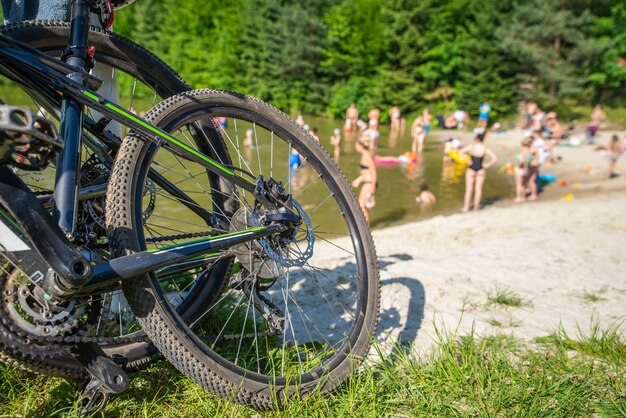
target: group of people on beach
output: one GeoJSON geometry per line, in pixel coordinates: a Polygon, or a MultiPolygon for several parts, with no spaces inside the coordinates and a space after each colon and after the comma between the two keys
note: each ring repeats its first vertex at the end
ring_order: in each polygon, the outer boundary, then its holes
{"type": "MultiPolygon", "coordinates": [[[[354,129],[358,129],[358,138],[356,144],[356,150],[360,154],[359,169],[359,176],[351,182],[353,188],[361,187],[358,197],[359,203],[369,222],[369,210],[375,206],[375,194],[378,183],[375,154],[380,136],[378,129],[379,123],[380,109],[374,109],[368,112],[368,123],[361,120],[356,106],[353,102],[346,112],[345,131],[350,132],[354,129]]],[[[460,155],[467,155],[468,161],[468,168],[466,172],[466,191],[464,201],[463,211],[468,211],[471,206],[472,196],[474,200],[474,209],[478,209],[482,194],[482,190],[486,176],[486,170],[498,161],[496,155],[484,143],[487,123],[492,107],[485,101],[480,107],[479,126],[474,143],[460,148],[460,155]]],[[[420,157],[423,151],[426,138],[429,132],[433,118],[429,107],[425,107],[423,111],[417,116],[411,126],[410,134],[411,140],[411,151],[407,157],[409,162],[420,157]]],[[[405,126],[405,120],[402,116],[399,108],[395,106],[389,110],[391,132],[403,131],[405,126]]],[[[428,205],[436,202],[436,198],[425,181],[420,186],[420,194],[415,198],[416,202],[423,205],[428,205]]],[[[459,111],[450,116],[459,119],[453,126],[459,129],[465,129],[469,120],[469,114],[464,111],[462,116],[459,111]]],[[[451,128],[453,123],[446,124],[451,128]]]]}
{"type": "MultiPolygon", "coordinates": [[[[378,178],[376,166],[376,151],[380,137],[379,126],[380,109],[373,109],[368,112],[368,123],[359,118],[359,113],[353,102],[346,112],[346,121],[344,127],[346,133],[357,131],[356,151],[360,154],[359,167],[359,176],[352,181],[352,188],[359,188],[358,201],[368,221],[369,221],[369,211],[375,206],[375,195],[378,184],[378,178]]],[[[397,159],[409,163],[415,162],[422,154],[426,137],[430,129],[432,118],[430,110],[427,106],[420,115],[416,118],[411,126],[410,134],[412,141],[411,152],[408,152],[397,158],[393,157],[382,157],[382,159],[397,159]]],[[[390,130],[391,135],[404,133],[406,122],[398,106],[394,106],[389,110],[390,130]]],[[[429,205],[436,202],[436,197],[429,189],[428,184],[424,181],[419,185],[420,191],[415,201],[422,205],[429,205]]]]}
{"type": "MultiPolygon", "coordinates": [[[[527,101],[524,107],[524,122],[522,126],[529,132],[522,141],[514,163],[515,189],[515,202],[533,201],[538,197],[542,167],[546,164],[557,163],[561,158],[554,153],[554,147],[568,135],[555,112],[545,112],[533,101],[527,101]]],[[[444,163],[457,163],[465,166],[465,192],[461,211],[479,210],[488,169],[496,164],[498,156],[485,142],[488,134],[502,130],[499,122],[488,125],[492,108],[486,100],[478,106],[478,116],[472,143],[465,145],[457,138],[451,137],[444,143],[444,163]]],[[[370,217],[369,211],[374,207],[378,180],[376,165],[382,159],[391,157],[375,156],[380,138],[379,123],[381,111],[375,108],[368,112],[366,121],[360,118],[356,106],[353,102],[346,111],[344,130],[346,134],[356,134],[355,150],[360,154],[358,177],[352,181],[352,188],[359,189],[358,200],[368,222],[370,217]]],[[[410,127],[411,149],[403,163],[417,161],[421,155],[434,118],[428,106],[414,120],[410,127]]],[[[437,121],[440,128],[449,129],[468,130],[470,121],[469,112],[458,109],[446,118],[437,115],[437,121]]],[[[613,173],[617,160],[624,151],[624,143],[615,135],[609,144],[595,147],[608,151],[610,161],[609,178],[613,173]]],[[[600,106],[596,106],[591,117],[591,121],[586,127],[586,135],[590,143],[595,140],[600,124],[606,117],[600,106]]],[[[389,111],[389,117],[391,136],[395,132],[404,131],[406,123],[398,106],[393,106],[389,111]]],[[[416,202],[427,205],[436,202],[436,196],[430,191],[427,182],[422,182],[416,202]]],[[[334,158],[338,162],[342,135],[340,129],[335,129],[330,139],[334,158]]]]}

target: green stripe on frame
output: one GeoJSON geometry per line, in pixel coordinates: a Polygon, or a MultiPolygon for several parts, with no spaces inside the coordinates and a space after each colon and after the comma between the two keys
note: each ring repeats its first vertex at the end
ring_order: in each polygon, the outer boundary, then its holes
{"type": "Polygon", "coordinates": [[[146,252],[156,252],[195,244],[199,243],[206,242],[238,235],[243,235],[249,233],[259,231],[267,227],[261,226],[245,230],[237,231],[221,235],[217,235],[212,237],[189,241],[178,244],[169,245],[163,247],[146,250],[146,252]]]}
{"type": "MultiPolygon", "coordinates": [[[[168,141],[173,143],[191,153],[224,172],[234,177],[235,173],[209,158],[194,149],[179,141],[175,138],[157,129],[131,113],[122,108],[119,107],[110,102],[105,100],[104,103],[105,107],[127,118],[158,135],[168,141]]],[[[84,95],[95,101],[100,101],[100,97],[87,90],[83,90],[84,95]]]]}
{"type": "Polygon", "coordinates": [[[0,210],[0,215],[6,219],[9,222],[17,229],[23,234],[26,235],[26,232],[21,228],[19,224],[18,224],[6,213],[1,209],[0,210]]]}

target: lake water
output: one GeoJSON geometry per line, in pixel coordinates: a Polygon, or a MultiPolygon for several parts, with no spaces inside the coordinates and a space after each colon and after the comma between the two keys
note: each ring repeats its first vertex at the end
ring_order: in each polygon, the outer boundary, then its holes
{"type": "MultiPolygon", "coordinates": [[[[376,206],[370,211],[371,227],[377,228],[398,224],[443,214],[449,214],[459,212],[462,206],[465,187],[465,168],[453,163],[444,163],[442,159],[443,151],[440,141],[454,132],[436,130],[430,132],[426,140],[425,149],[419,163],[377,166],[379,186],[376,195],[376,206]],[[437,197],[437,203],[428,207],[423,207],[415,202],[422,181],[426,181],[430,189],[437,197]]],[[[408,132],[412,121],[407,121],[407,128],[402,136],[391,137],[388,125],[382,125],[379,129],[381,133],[377,155],[384,156],[398,156],[411,149],[411,140],[408,132]]],[[[349,181],[357,177],[359,173],[359,156],[354,147],[356,137],[354,133],[346,135],[342,129],[342,141],[339,165],[349,181]]],[[[513,187],[509,180],[492,169],[488,173],[483,192],[483,202],[492,202],[500,199],[513,197],[513,187]]],[[[342,127],[342,121],[310,116],[305,116],[305,123],[318,129],[320,140],[332,156],[333,147],[329,144],[333,129],[342,127]]]]}
{"type": "MultiPolygon", "coordinates": [[[[376,194],[376,206],[370,211],[371,225],[373,229],[439,215],[458,212],[462,206],[464,190],[464,168],[456,164],[443,162],[441,140],[454,132],[434,130],[428,135],[422,157],[417,163],[378,166],[379,187],[376,194]],[[423,207],[415,202],[422,181],[426,181],[430,189],[437,197],[437,203],[431,206],[423,207]]],[[[411,140],[407,128],[402,135],[390,136],[389,125],[380,125],[381,136],[377,153],[381,156],[398,156],[411,149],[411,140]]],[[[339,165],[349,181],[358,176],[359,155],[355,150],[356,133],[346,134],[342,131],[342,139],[339,165]]],[[[513,197],[513,187],[510,180],[491,169],[488,174],[483,193],[483,202],[492,202],[500,199],[513,197]]],[[[343,121],[305,115],[305,122],[318,130],[322,145],[326,147],[332,156],[333,150],[329,140],[335,128],[342,128],[343,121]]],[[[18,89],[1,86],[0,93],[9,103],[17,105],[29,105],[28,98],[18,89]]],[[[145,102],[137,101],[133,103],[139,111],[146,110],[151,104],[147,98],[145,102]]],[[[121,99],[121,104],[127,104],[128,100],[121,99]]],[[[409,128],[412,121],[406,121],[409,128]]]]}

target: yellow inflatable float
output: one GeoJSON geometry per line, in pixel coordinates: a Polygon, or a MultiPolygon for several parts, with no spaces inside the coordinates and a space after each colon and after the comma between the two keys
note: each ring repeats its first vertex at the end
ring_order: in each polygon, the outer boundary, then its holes
{"type": "Polygon", "coordinates": [[[470,162],[471,162],[471,158],[468,154],[462,155],[461,154],[459,150],[450,150],[449,153],[451,160],[458,164],[465,166],[470,162]]]}

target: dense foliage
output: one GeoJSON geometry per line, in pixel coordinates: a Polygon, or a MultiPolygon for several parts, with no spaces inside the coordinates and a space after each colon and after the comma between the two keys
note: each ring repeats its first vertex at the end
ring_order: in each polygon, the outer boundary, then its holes
{"type": "Polygon", "coordinates": [[[262,98],[285,110],[341,115],[353,100],[361,110],[377,106],[385,111],[394,104],[407,113],[414,113],[429,103],[437,113],[461,107],[475,114],[480,103],[487,99],[498,113],[514,113],[520,99],[531,98],[543,105],[563,108],[570,104],[592,105],[598,102],[612,106],[623,106],[626,83],[626,0],[308,0],[236,0],[227,2],[211,0],[141,0],[118,12],[115,30],[141,43],[168,62],[195,87],[211,87],[237,90],[262,98]]]}
{"type": "Polygon", "coordinates": [[[269,101],[284,110],[341,115],[353,100],[360,109],[379,107],[385,110],[395,104],[409,114],[429,103],[438,113],[460,107],[475,113],[481,101],[488,99],[498,113],[514,113],[520,99],[531,98],[549,106],[577,103],[591,105],[599,101],[613,105],[623,105],[626,85],[626,69],[618,64],[619,57],[626,57],[626,0],[313,0],[305,2],[290,0],[238,0],[231,2],[208,0],[141,0],[119,13],[115,30],[144,44],[170,63],[195,87],[206,86],[242,91],[269,101]]]}

